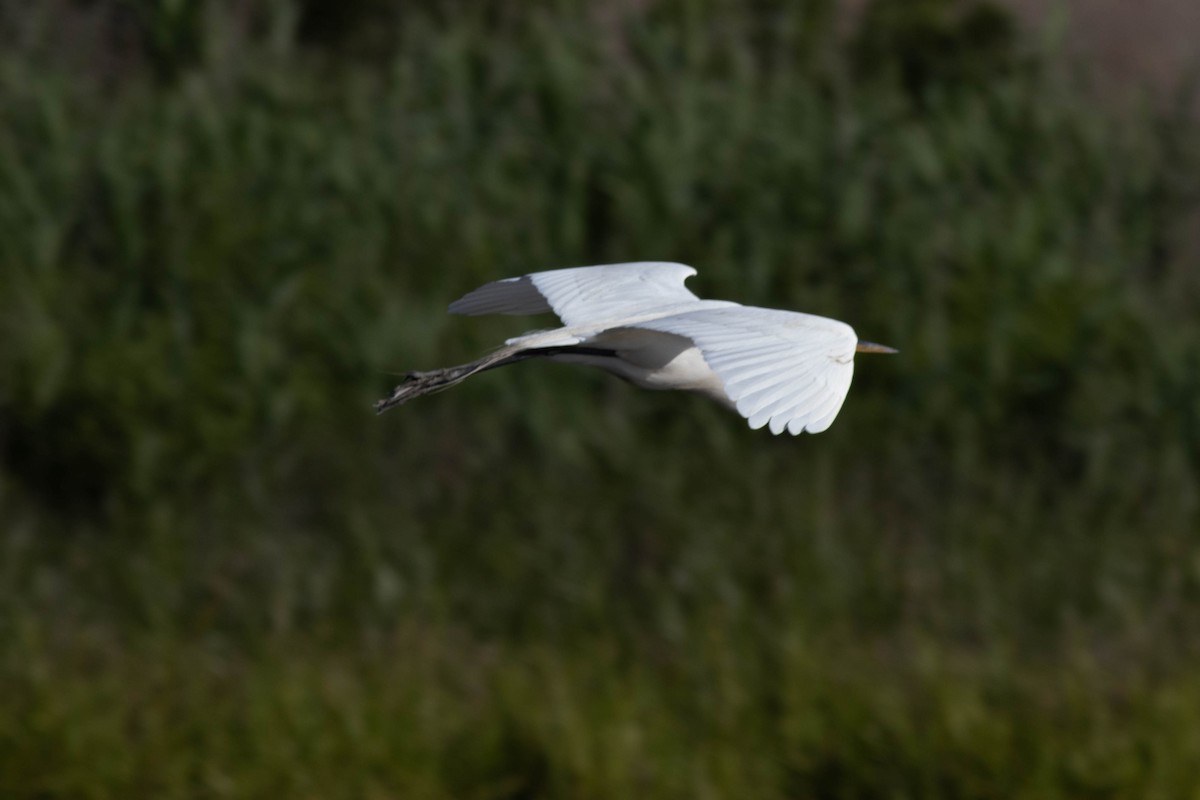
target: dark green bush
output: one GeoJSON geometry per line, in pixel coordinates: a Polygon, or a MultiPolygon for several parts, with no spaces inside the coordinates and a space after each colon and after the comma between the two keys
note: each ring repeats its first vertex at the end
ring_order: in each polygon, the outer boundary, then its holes
{"type": "Polygon", "coordinates": [[[58,29],[33,27],[0,60],[0,686],[21,701],[0,720],[0,794],[7,796],[639,796],[1038,797],[1182,795],[1194,790],[1197,626],[1200,419],[1195,228],[1195,122],[1149,108],[1100,109],[988,6],[876,3],[845,48],[832,33],[833,7],[711,2],[606,7],[544,2],[519,15],[503,4],[410,6],[137,6],[156,44],[107,71],[78,72],[78,53],[55,51],[58,29]],[[699,294],[831,315],[902,351],[895,359],[863,359],[842,417],[822,436],[776,439],[698,398],[639,392],[601,376],[543,364],[512,368],[376,419],[370,406],[404,371],[463,361],[539,320],[447,318],[445,303],[484,281],[538,269],[648,257],[692,262],[699,294]]]}

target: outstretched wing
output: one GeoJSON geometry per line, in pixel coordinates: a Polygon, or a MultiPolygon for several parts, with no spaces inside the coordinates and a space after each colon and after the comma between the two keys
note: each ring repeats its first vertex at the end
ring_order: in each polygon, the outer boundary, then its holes
{"type": "Polygon", "coordinates": [[[851,384],[857,336],[849,325],[827,318],[802,313],[741,306],[698,310],[635,323],[631,326],[686,336],[696,344],[708,364],[723,383],[727,395],[754,430],[768,424],[773,434],[786,430],[794,435],[804,431],[815,433],[826,430],[839,412],[851,384]]]}
{"type": "Polygon", "coordinates": [[[690,266],[668,262],[635,262],[545,271],[489,283],[469,293],[449,306],[450,313],[470,315],[499,314],[527,315],[554,312],[567,327],[627,318],[663,306],[699,300],[682,284],[697,271],[690,266]]]}

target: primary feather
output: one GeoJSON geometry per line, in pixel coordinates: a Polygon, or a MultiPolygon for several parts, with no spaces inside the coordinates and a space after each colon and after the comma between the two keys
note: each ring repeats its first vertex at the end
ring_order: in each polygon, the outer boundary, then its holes
{"type": "Polygon", "coordinates": [[[636,262],[619,264],[562,269],[535,273],[489,283],[469,293],[450,305],[449,311],[456,314],[477,315],[496,313],[525,315],[554,312],[567,327],[633,316],[645,309],[653,309],[679,303],[697,302],[698,298],[683,286],[685,279],[696,274],[696,270],[686,265],[667,262],[636,262]]]}

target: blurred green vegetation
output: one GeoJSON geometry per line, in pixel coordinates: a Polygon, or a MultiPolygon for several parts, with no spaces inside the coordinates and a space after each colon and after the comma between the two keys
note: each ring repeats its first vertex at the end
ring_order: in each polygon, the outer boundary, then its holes
{"type": "Polygon", "coordinates": [[[843,38],[831,3],[654,2],[621,4],[387,3],[62,3],[0,13],[0,261],[0,795],[7,797],[345,797],[1174,798],[1200,793],[1200,297],[1196,121],[1152,105],[1111,108],[989,3],[879,0],[843,38]],[[862,360],[848,403],[828,434],[776,439],[696,397],[640,392],[600,375],[549,365],[514,366],[376,419],[370,406],[404,371],[461,362],[542,320],[447,318],[446,303],[486,280],[540,269],[643,258],[694,263],[700,295],[827,314],[903,354],[862,360]]]}

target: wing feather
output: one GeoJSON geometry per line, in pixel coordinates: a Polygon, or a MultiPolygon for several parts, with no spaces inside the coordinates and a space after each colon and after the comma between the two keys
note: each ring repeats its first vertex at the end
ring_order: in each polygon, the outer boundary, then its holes
{"type": "Polygon", "coordinates": [[[833,389],[829,394],[828,404],[821,416],[816,417],[806,425],[808,430],[815,433],[824,431],[830,426],[838,414],[851,383],[852,369],[838,374],[835,379],[842,383],[833,389]]]}
{"type": "Polygon", "coordinates": [[[670,262],[632,262],[545,271],[493,282],[474,290],[450,305],[450,313],[471,315],[494,314],[536,314],[553,311],[568,327],[638,316],[648,310],[681,303],[694,302],[699,299],[684,286],[684,281],[697,272],[691,266],[670,262]]]}
{"type": "Polygon", "coordinates": [[[752,429],[768,425],[773,433],[819,432],[828,428],[840,410],[851,384],[857,336],[849,325],[827,318],[795,312],[739,306],[695,310],[636,323],[632,326],[686,336],[696,343],[704,358],[723,383],[725,392],[752,429]]]}
{"type": "Polygon", "coordinates": [[[469,315],[502,314],[521,315],[532,315],[552,312],[553,308],[535,286],[529,276],[523,276],[495,281],[478,288],[451,304],[448,309],[451,313],[469,315]]]}

